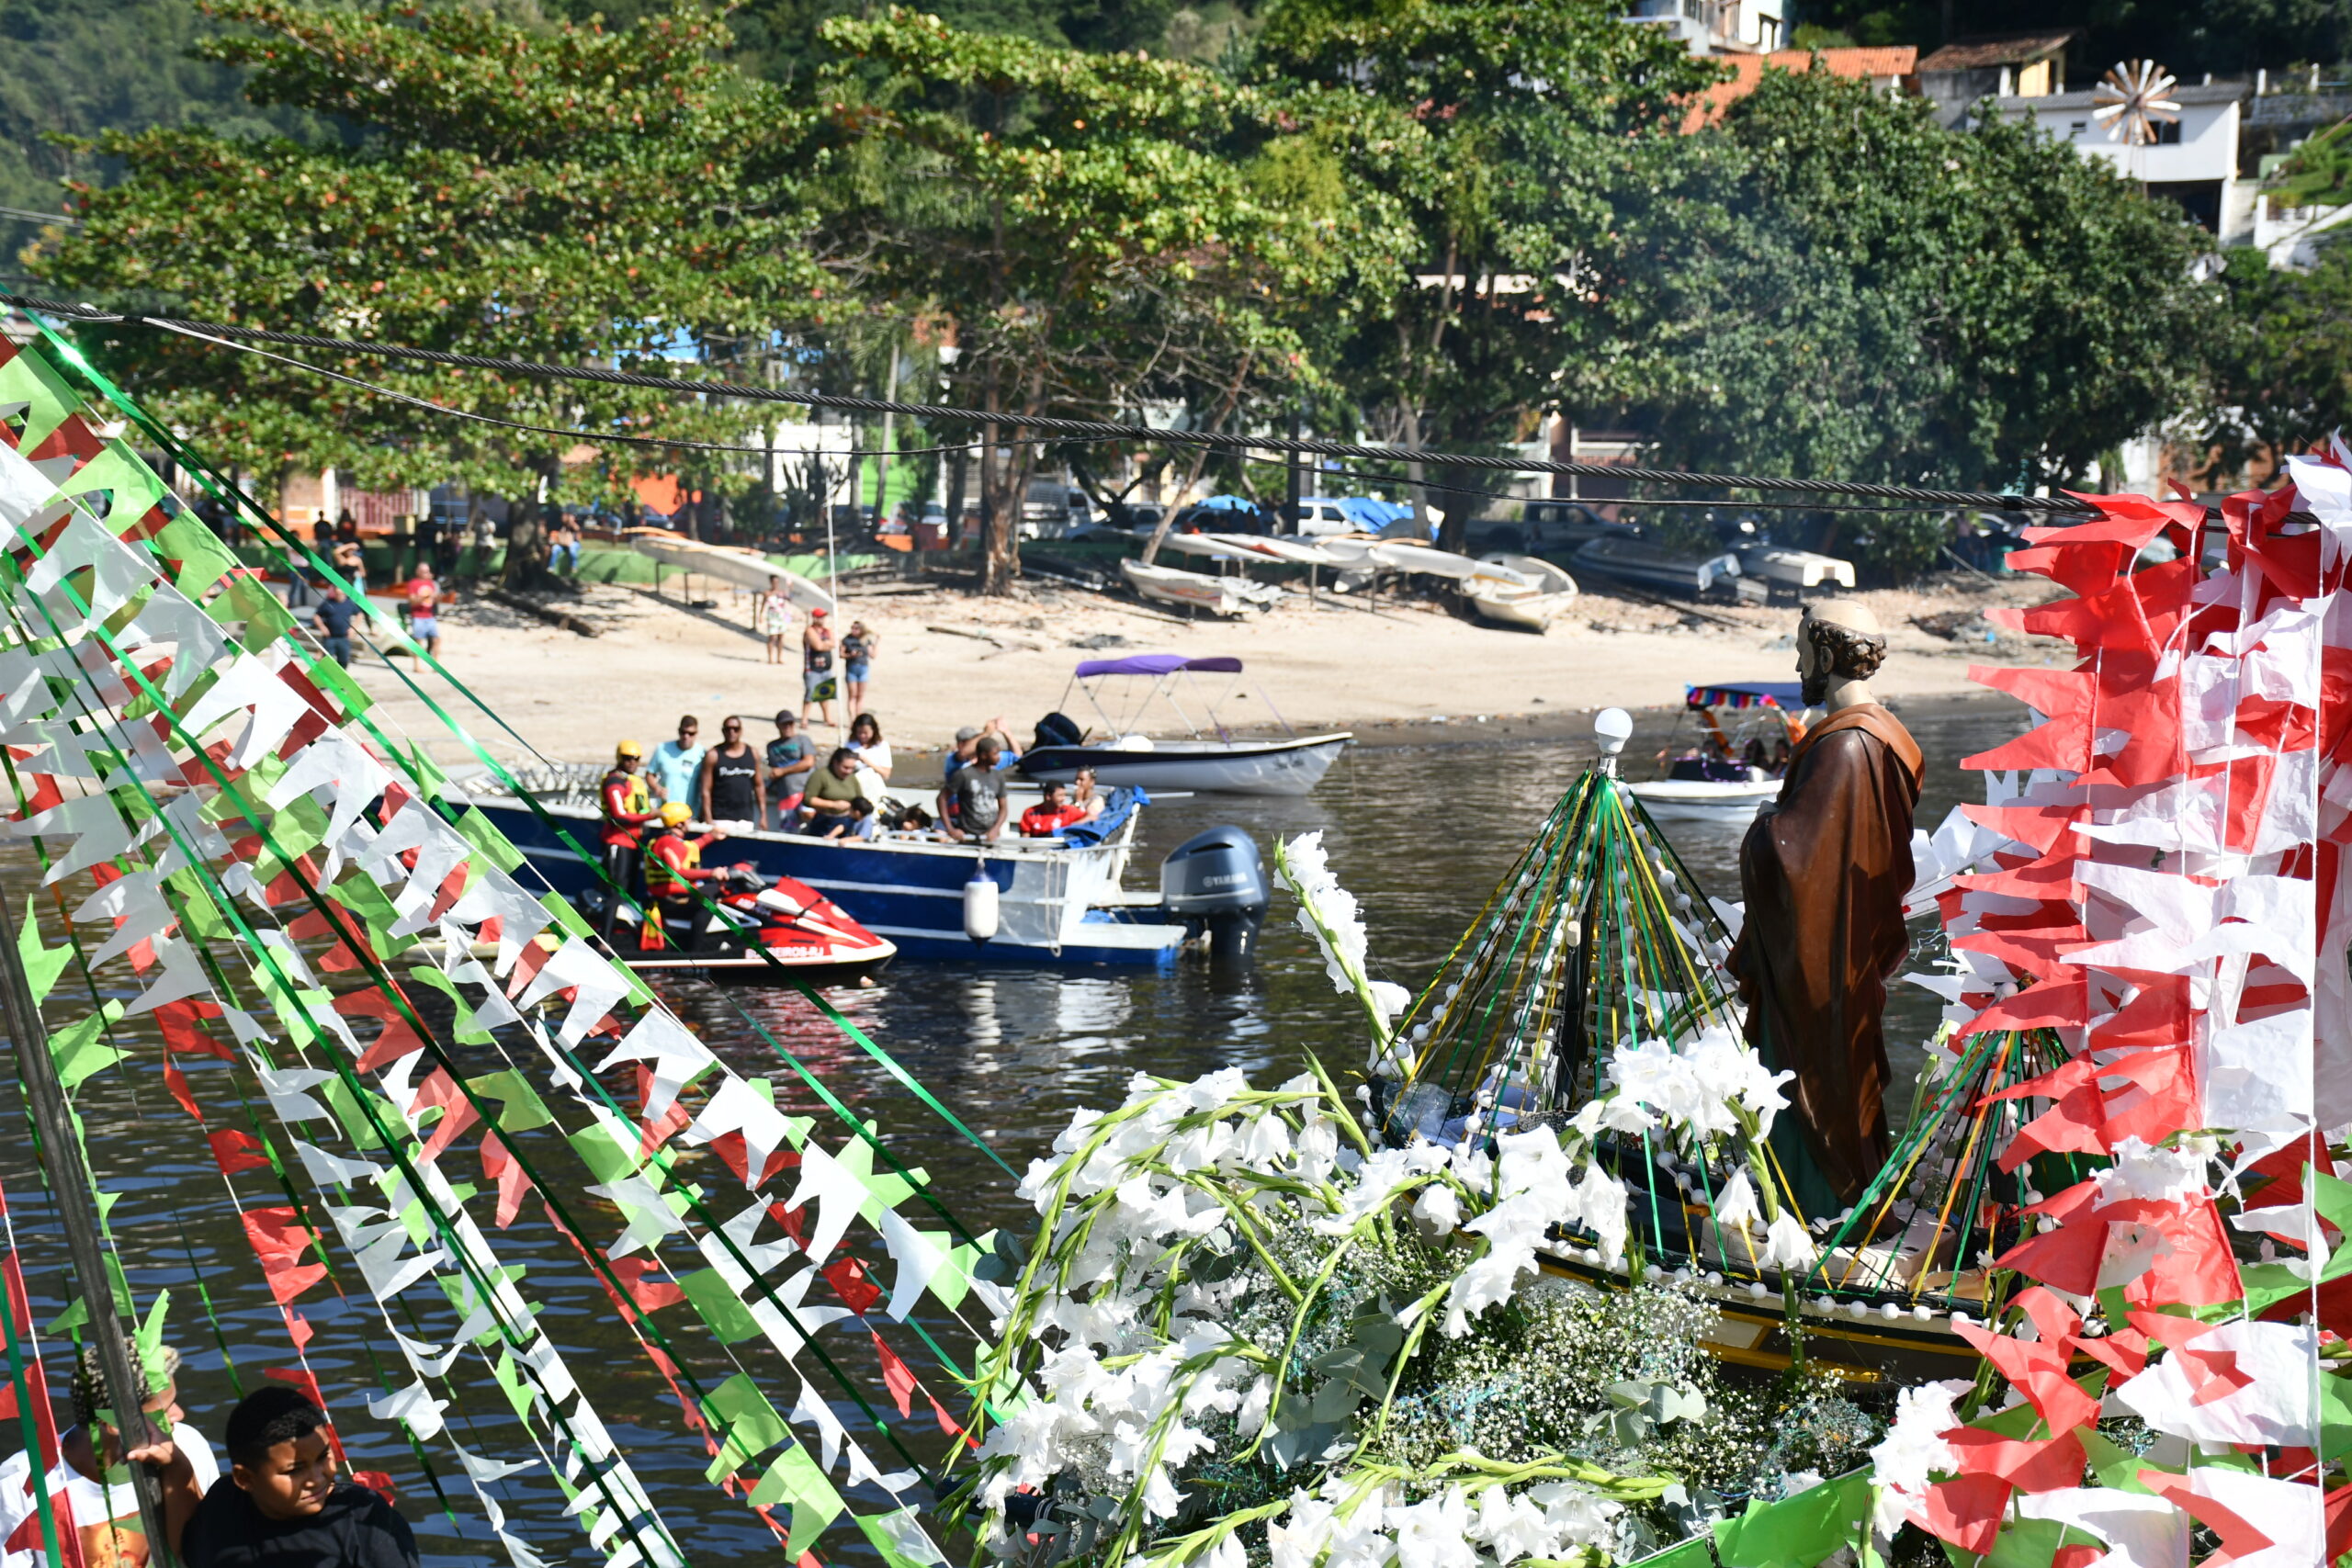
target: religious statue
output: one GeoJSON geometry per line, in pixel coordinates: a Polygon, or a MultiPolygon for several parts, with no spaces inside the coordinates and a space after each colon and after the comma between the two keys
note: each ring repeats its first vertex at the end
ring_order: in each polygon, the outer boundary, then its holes
{"type": "Polygon", "coordinates": [[[1867,682],[1884,660],[1886,643],[1874,615],[1858,602],[1832,600],[1806,609],[1795,637],[1804,701],[1828,712],[1796,745],[1776,802],[1763,807],[1744,840],[1740,860],[1746,919],[1730,964],[1747,1010],[1747,1033],[1770,1068],[1794,1072],[1791,1099],[1795,1114],[1781,1116],[1771,1139],[1801,1213],[1816,1219],[1853,1205],[1889,1156],[1889,1138],[1883,1098],[1889,1072],[1881,1023],[1886,991],[1908,947],[1902,906],[1915,876],[1910,843],[1923,759],[1916,741],[1891,712],[1874,701],[1867,682]]]}

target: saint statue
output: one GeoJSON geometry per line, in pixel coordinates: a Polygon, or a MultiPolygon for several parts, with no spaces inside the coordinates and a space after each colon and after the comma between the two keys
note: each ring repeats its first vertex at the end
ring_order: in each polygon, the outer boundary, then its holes
{"type": "Polygon", "coordinates": [[[1795,636],[1804,701],[1828,712],[1796,745],[1776,802],[1763,807],[1744,840],[1739,862],[1747,914],[1730,964],[1747,1010],[1747,1033],[1772,1070],[1792,1070],[1792,1113],[1779,1118],[1771,1140],[1801,1213],[1816,1219],[1853,1205],[1888,1157],[1890,1145],[1883,1098],[1889,1073],[1881,1024],[1887,984],[1897,973],[1908,946],[1901,904],[1915,876],[1910,843],[1924,759],[1911,735],[1890,711],[1874,701],[1867,682],[1883,661],[1887,645],[1873,614],[1855,601],[1829,601],[1806,609],[1795,636]]]}

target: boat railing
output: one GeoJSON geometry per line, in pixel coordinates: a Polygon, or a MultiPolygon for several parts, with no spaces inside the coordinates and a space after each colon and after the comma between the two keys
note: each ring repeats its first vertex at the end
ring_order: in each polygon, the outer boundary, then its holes
{"type": "Polygon", "coordinates": [[[485,770],[458,781],[461,788],[472,795],[513,797],[515,785],[544,805],[584,806],[596,804],[601,783],[611,765],[604,763],[538,761],[510,765],[503,775],[485,770]]]}

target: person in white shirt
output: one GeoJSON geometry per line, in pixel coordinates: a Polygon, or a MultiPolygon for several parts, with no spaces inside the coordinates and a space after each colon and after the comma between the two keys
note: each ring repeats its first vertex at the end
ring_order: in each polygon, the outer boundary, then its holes
{"type": "MultiPolygon", "coordinates": [[[[66,1502],[86,1568],[144,1568],[153,1558],[140,1525],[138,1501],[117,1428],[101,1417],[109,1405],[96,1347],[85,1347],[78,1356],[70,1384],[76,1426],[61,1435],[62,1460],[46,1477],[50,1495],[66,1502]]],[[[221,1472],[209,1443],[194,1427],[183,1421],[176,1399],[177,1351],[164,1346],[158,1365],[146,1369],[151,1388],[144,1407],[158,1440],[131,1448],[129,1462],[159,1466],[165,1530],[175,1558],[188,1518],[221,1472]]],[[[130,1347],[133,1367],[141,1365],[136,1347],[130,1347]]]]}

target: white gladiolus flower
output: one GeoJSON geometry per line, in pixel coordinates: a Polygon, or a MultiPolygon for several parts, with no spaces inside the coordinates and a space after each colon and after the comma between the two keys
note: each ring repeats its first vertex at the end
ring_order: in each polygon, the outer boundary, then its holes
{"type": "Polygon", "coordinates": [[[1872,1484],[1878,1489],[1874,1523],[1880,1533],[1893,1533],[1911,1510],[1921,1505],[1936,1472],[1954,1472],[1959,1461],[1943,1435],[1960,1424],[1953,1400],[1972,1386],[1956,1379],[1902,1390],[1899,1394],[1895,1418],[1883,1439],[1871,1450],[1872,1484]]]}
{"type": "Polygon", "coordinates": [[[1508,1496],[1498,1485],[1482,1493],[1477,1520],[1472,1529],[1472,1537],[1487,1543],[1499,1563],[1508,1564],[1521,1556],[1546,1558],[1555,1555],[1559,1531],[1552,1527],[1542,1509],[1526,1495],[1508,1496]]]}
{"type": "Polygon", "coordinates": [[[1546,1523],[1557,1534],[1559,1544],[1547,1550],[1544,1555],[1559,1555],[1571,1546],[1601,1546],[1610,1542],[1614,1533],[1613,1519],[1623,1511],[1622,1506],[1573,1482],[1560,1481],[1541,1483],[1529,1489],[1527,1495],[1544,1507],[1546,1523]]]}
{"type": "Polygon", "coordinates": [[[1713,1214],[1718,1228],[1745,1231],[1758,1221],[1760,1214],[1756,1193],[1745,1169],[1735,1173],[1715,1201],[1713,1214]]]}
{"type": "Polygon", "coordinates": [[[1396,1535],[1396,1551],[1399,1562],[1414,1568],[1478,1568],[1478,1555],[1469,1540],[1473,1518],[1467,1499],[1459,1485],[1450,1485],[1439,1495],[1406,1507],[1388,1510],[1388,1521],[1396,1535]]]}
{"type": "Polygon", "coordinates": [[[1459,1197],[1451,1186],[1443,1183],[1434,1183],[1424,1190],[1412,1210],[1413,1217],[1432,1238],[1445,1235],[1459,1228],[1461,1222],[1459,1197]]]}
{"type": "Polygon", "coordinates": [[[1247,1568],[1247,1557],[1241,1543],[1236,1536],[1228,1535],[1217,1543],[1206,1555],[1196,1560],[1203,1568],[1247,1568]]]}
{"type": "Polygon", "coordinates": [[[1762,1260],[1767,1265],[1785,1269],[1808,1268],[1816,1260],[1817,1251],[1803,1223],[1789,1210],[1783,1209],[1768,1228],[1762,1260]]]}
{"type": "Polygon", "coordinates": [[[1318,942],[1335,992],[1351,993],[1363,972],[1369,940],[1354,897],[1343,888],[1329,866],[1320,829],[1286,841],[1283,855],[1301,905],[1296,917],[1299,927],[1318,942]]]}
{"type": "Polygon", "coordinates": [[[1268,1538],[1271,1568],[1314,1568],[1331,1539],[1336,1516],[1333,1504],[1302,1492],[1295,1492],[1289,1513],[1269,1526],[1268,1538]]]}

